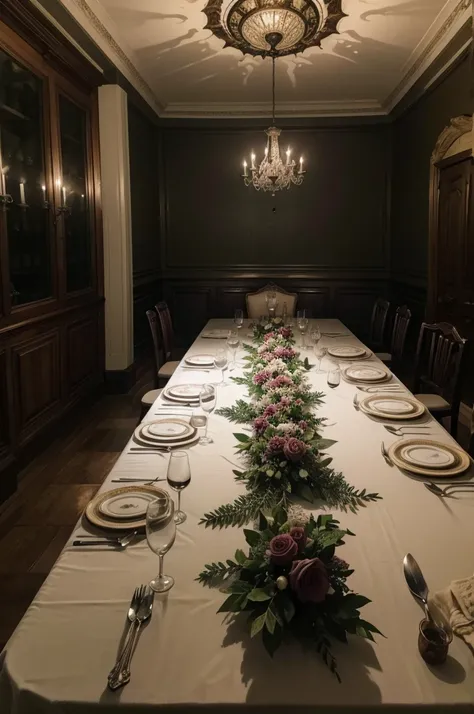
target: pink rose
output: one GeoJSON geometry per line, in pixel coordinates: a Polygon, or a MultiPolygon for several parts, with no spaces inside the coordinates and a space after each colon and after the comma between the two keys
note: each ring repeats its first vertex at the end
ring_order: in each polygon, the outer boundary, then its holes
{"type": "Polygon", "coordinates": [[[292,333],[292,331],[290,327],[283,327],[279,329],[279,334],[283,337],[287,339],[288,339],[291,337],[292,333]]]}
{"type": "Polygon", "coordinates": [[[318,558],[312,559],[305,559],[293,562],[291,570],[289,575],[290,585],[297,597],[302,602],[308,602],[319,603],[324,600],[329,590],[330,584],[326,568],[323,562],[318,558]]]}
{"type": "Polygon", "coordinates": [[[260,385],[264,383],[268,380],[271,375],[268,371],[264,370],[261,371],[256,373],[253,378],[253,382],[257,385],[260,385]]]}
{"type": "Polygon", "coordinates": [[[269,544],[269,551],[272,562],[277,565],[285,565],[293,561],[298,551],[298,545],[289,534],[284,534],[273,537],[269,544]]]}
{"type": "Polygon", "coordinates": [[[306,444],[302,441],[294,437],[290,437],[286,442],[284,446],[283,451],[286,457],[290,460],[296,462],[301,461],[305,454],[307,450],[306,444]]]}
{"type": "Polygon", "coordinates": [[[269,425],[269,423],[266,418],[260,417],[259,417],[254,420],[254,428],[256,432],[260,434],[264,432],[269,425]]]}
{"type": "Polygon", "coordinates": [[[277,410],[277,407],[274,405],[270,405],[268,406],[267,406],[263,414],[264,417],[267,418],[276,414],[277,410]]]}
{"type": "Polygon", "coordinates": [[[283,452],[286,442],[284,437],[277,436],[273,436],[268,443],[267,450],[267,454],[272,455],[279,452],[283,452]]]}
{"type": "Polygon", "coordinates": [[[275,337],[275,333],[276,332],[272,331],[268,333],[264,336],[264,342],[267,342],[271,339],[275,337]]]}
{"type": "Polygon", "coordinates": [[[293,540],[297,543],[299,551],[303,550],[305,546],[307,541],[307,537],[305,531],[303,527],[296,526],[291,528],[289,533],[293,540]]]}
{"type": "Polygon", "coordinates": [[[301,420],[298,425],[299,427],[303,432],[306,431],[306,430],[308,426],[307,422],[305,420],[301,420]]]}

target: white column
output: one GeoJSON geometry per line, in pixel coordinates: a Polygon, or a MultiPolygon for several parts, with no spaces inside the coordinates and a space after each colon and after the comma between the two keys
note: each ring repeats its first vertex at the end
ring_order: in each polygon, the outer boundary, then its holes
{"type": "Polygon", "coordinates": [[[103,223],[106,362],[106,371],[125,371],[133,362],[133,289],[132,266],[132,246],[129,149],[127,96],[122,88],[117,85],[104,85],[99,88],[99,121],[101,168],[101,187],[103,223]]]}

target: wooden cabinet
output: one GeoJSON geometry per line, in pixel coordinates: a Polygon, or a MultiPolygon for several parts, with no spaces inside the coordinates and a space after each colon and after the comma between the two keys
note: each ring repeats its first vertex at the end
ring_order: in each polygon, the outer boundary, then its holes
{"type": "Polygon", "coordinates": [[[87,72],[80,73],[81,60],[68,48],[62,53],[60,40],[54,30],[44,25],[37,12],[17,0],[4,0],[0,30],[0,486],[3,466],[15,460],[20,464],[26,447],[80,398],[96,387],[103,377],[103,311],[97,116],[97,89],[87,72]]]}

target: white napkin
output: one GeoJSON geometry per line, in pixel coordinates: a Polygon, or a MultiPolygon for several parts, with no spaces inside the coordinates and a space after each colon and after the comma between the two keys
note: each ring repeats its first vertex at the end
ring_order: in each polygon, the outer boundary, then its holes
{"type": "Polygon", "coordinates": [[[201,338],[210,339],[226,339],[229,334],[229,330],[221,329],[210,329],[212,330],[203,331],[200,336],[201,338]]]}
{"type": "Polygon", "coordinates": [[[450,623],[454,633],[463,639],[474,652],[474,575],[467,578],[453,581],[450,586],[443,590],[438,592],[431,598],[431,602],[441,610],[450,623]]]}

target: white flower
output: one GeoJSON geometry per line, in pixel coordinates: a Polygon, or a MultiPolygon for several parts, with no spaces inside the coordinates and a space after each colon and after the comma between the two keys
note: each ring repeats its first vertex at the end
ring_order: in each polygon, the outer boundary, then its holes
{"type": "Polygon", "coordinates": [[[282,423],[277,426],[278,430],[284,433],[287,433],[294,432],[296,428],[296,424],[289,422],[285,423],[282,423]]]}

